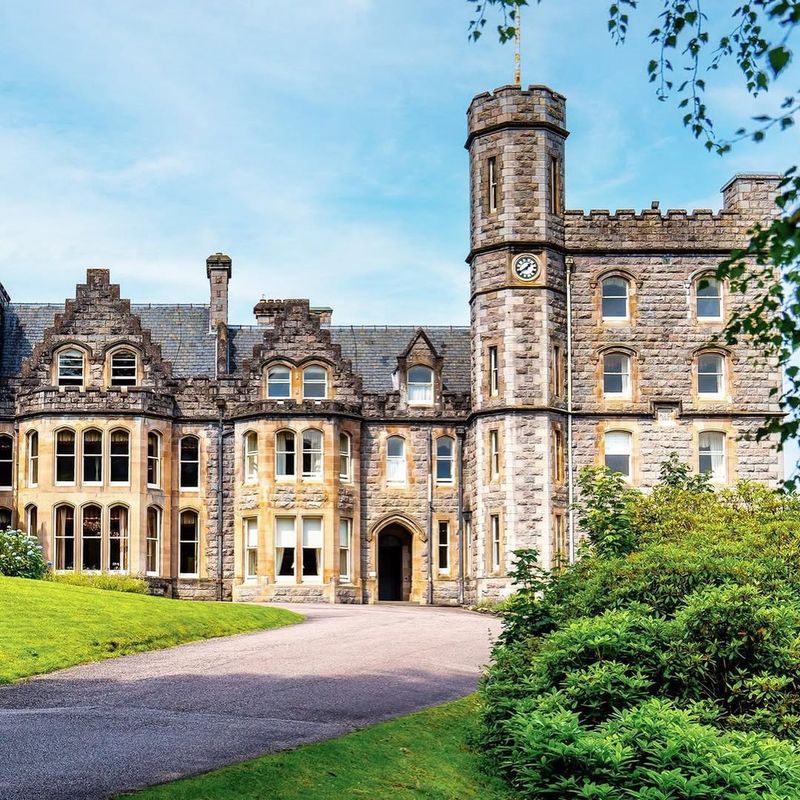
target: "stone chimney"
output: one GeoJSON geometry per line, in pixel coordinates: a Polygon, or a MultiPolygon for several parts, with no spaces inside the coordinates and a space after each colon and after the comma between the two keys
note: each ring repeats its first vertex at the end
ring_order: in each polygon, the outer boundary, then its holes
{"type": "Polygon", "coordinates": [[[209,256],[206,261],[207,267],[207,274],[210,284],[210,327],[212,331],[217,329],[221,324],[227,326],[228,320],[228,287],[232,270],[232,261],[230,257],[220,252],[218,252],[209,256]]]}
{"type": "Polygon", "coordinates": [[[723,209],[729,211],[738,211],[754,221],[773,218],[779,213],[775,203],[778,193],[778,185],[782,176],[775,174],[770,174],[748,173],[750,174],[737,174],[722,187],[723,201],[723,209]]]}
{"type": "Polygon", "coordinates": [[[269,327],[273,327],[277,314],[283,310],[285,303],[280,300],[267,299],[263,296],[254,307],[253,312],[258,325],[269,327]]]}

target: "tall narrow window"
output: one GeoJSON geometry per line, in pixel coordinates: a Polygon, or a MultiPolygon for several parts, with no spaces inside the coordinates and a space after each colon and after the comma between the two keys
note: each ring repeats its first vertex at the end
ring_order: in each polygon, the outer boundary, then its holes
{"type": "Polygon", "coordinates": [[[276,574],[277,580],[293,581],[295,577],[296,528],[294,518],[284,518],[275,519],[276,574]]]}
{"type": "Polygon", "coordinates": [[[491,480],[495,480],[499,478],[500,472],[500,461],[499,432],[497,429],[489,430],[489,471],[491,480]]]}
{"type": "Polygon", "coordinates": [[[562,196],[561,179],[561,163],[559,158],[555,156],[551,156],[549,164],[549,180],[550,210],[552,214],[560,214],[562,210],[562,204],[561,200],[562,196]]]}
{"type": "Polygon", "coordinates": [[[351,438],[349,434],[341,433],[339,439],[339,476],[341,480],[347,481],[351,480],[351,438]]]}
{"type": "Polygon", "coordinates": [[[247,518],[243,520],[243,532],[245,556],[244,573],[246,580],[256,580],[258,572],[258,522],[257,518],[247,518]]]}
{"type": "Polygon", "coordinates": [[[488,348],[489,366],[489,390],[490,396],[495,397],[499,395],[499,369],[498,346],[491,346],[488,348]]]}
{"type": "Polygon", "coordinates": [[[57,433],[56,438],[56,483],[61,484],[74,484],[75,480],[75,447],[76,443],[74,430],[62,430],[57,433]]]}
{"type": "Polygon", "coordinates": [[[442,436],[437,439],[436,444],[436,482],[439,484],[453,484],[454,447],[454,439],[447,436],[442,436]]]}
{"type": "Polygon", "coordinates": [[[156,488],[160,487],[161,483],[161,438],[159,434],[154,432],[149,432],[147,443],[147,483],[149,487],[156,488]]]}
{"type": "Polygon", "coordinates": [[[497,513],[490,516],[490,548],[491,572],[498,572],[501,567],[501,536],[500,517],[497,513]]]}
{"type": "Polygon", "coordinates": [[[73,507],[63,505],[56,508],[55,513],[55,570],[75,570],[75,516],[73,507]]]}
{"type": "Polygon", "coordinates": [[[84,355],[81,351],[74,349],[69,349],[59,353],[57,362],[58,368],[57,381],[59,387],[74,386],[82,386],[84,382],[84,355]]]}
{"type": "Polygon", "coordinates": [[[323,527],[321,518],[304,518],[302,528],[302,575],[304,580],[309,579],[320,578],[322,574],[323,527]]]}
{"type": "Polygon", "coordinates": [[[551,375],[551,390],[555,398],[562,398],[564,394],[564,369],[562,347],[556,343],[552,350],[551,375]]]}
{"type": "Polygon", "coordinates": [[[160,547],[162,520],[162,516],[161,509],[151,505],[147,510],[146,553],[146,573],[149,575],[158,575],[160,571],[160,547]]]}
{"type": "Polygon", "coordinates": [[[34,487],[38,485],[39,473],[39,452],[38,441],[39,439],[37,431],[31,431],[27,437],[27,445],[28,467],[27,473],[29,486],[34,487]]]}
{"type": "Polygon", "coordinates": [[[716,278],[709,276],[702,276],[695,282],[696,302],[696,313],[697,319],[708,320],[721,320],[723,316],[722,307],[722,285],[716,278]]]}
{"type": "Polygon", "coordinates": [[[449,573],[450,567],[450,537],[449,522],[440,520],[438,524],[437,559],[439,573],[449,573]]]}
{"type": "Polygon", "coordinates": [[[0,488],[9,489],[13,486],[13,440],[11,436],[1,435],[0,438],[0,488]]]}
{"type": "Polygon", "coordinates": [[[196,511],[189,510],[181,512],[179,520],[179,575],[190,577],[198,575],[199,520],[199,516],[196,511]]]}
{"type": "Polygon", "coordinates": [[[280,431],[276,437],[276,473],[278,477],[294,477],[296,473],[295,459],[296,453],[295,434],[290,431],[280,431]]]}
{"type": "Polygon", "coordinates": [[[308,478],[321,478],[323,473],[323,433],[317,430],[311,429],[303,432],[302,437],[302,476],[308,478]]]}
{"type": "Polygon", "coordinates": [[[488,202],[488,209],[490,213],[496,212],[498,207],[498,185],[497,162],[496,157],[490,157],[487,162],[488,202]]]}
{"type": "Polygon", "coordinates": [[[564,450],[564,439],[562,430],[559,428],[554,428],[553,433],[553,478],[556,484],[562,484],[565,479],[564,450]]]}
{"type": "Polygon", "coordinates": [[[724,432],[712,431],[706,431],[699,434],[699,471],[710,475],[715,482],[724,482],[727,480],[725,450],[726,438],[724,432]]]}
{"type": "Polygon", "coordinates": [[[323,399],[327,397],[327,372],[324,368],[317,366],[311,366],[303,369],[303,395],[304,399],[323,399]]]}
{"type": "Polygon", "coordinates": [[[620,277],[608,277],[602,281],[602,317],[606,320],[614,320],[627,319],[629,316],[629,286],[628,281],[620,277]]]}
{"type": "Polygon", "coordinates": [[[88,571],[100,571],[102,567],[102,516],[101,508],[96,505],[87,505],[82,509],[81,524],[81,569],[88,571]]]}
{"type": "Polygon", "coordinates": [[[102,432],[95,429],[90,429],[83,432],[82,462],[83,466],[82,480],[84,484],[101,484],[103,479],[103,470],[102,465],[103,457],[102,432]]]}
{"type": "Polygon", "coordinates": [[[618,473],[627,479],[631,479],[632,434],[627,431],[607,431],[604,438],[605,466],[614,473],[618,473]]]}
{"type": "Polygon", "coordinates": [[[10,508],[0,507],[0,532],[12,528],[12,512],[10,508]]]}
{"type": "Polygon", "coordinates": [[[553,569],[559,569],[563,566],[568,563],[569,558],[566,534],[565,519],[564,514],[560,513],[555,513],[554,518],[553,543],[552,548],[551,565],[553,569]]]}
{"type": "Polygon", "coordinates": [[[109,514],[109,571],[127,571],[129,555],[129,527],[128,522],[129,516],[127,507],[122,506],[111,506],[109,514]]]}
{"type": "Polygon", "coordinates": [[[607,353],[603,358],[603,392],[605,397],[630,397],[630,358],[624,353],[607,353]]]}
{"type": "Polygon", "coordinates": [[[395,484],[404,484],[406,481],[406,460],[405,441],[402,437],[396,436],[392,436],[387,439],[386,447],[387,461],[387,471],[386,469],[387,482],[395,484]]]}
{"type": "Polygon", "coordinates": [[[409,369],[407,376],[408,400],[409,404],[414,405],[424,405],[429,406],[433,404],[433,399],[434,379],[433,370],[424,366],[414,366],[409,369]]]}
{"type": "Polygon", "coordinates": [[[112,484],[125,484],[129,483],[130,477],[130,437],[127,431],[118,429],[111,432],[110,437],[110,480],[112,484]]]}
{"type": "Polygon", "coordinates": [[[707,397],[719,398],[723,395],[724,379],[724,361],[722,356],[714,353],[699,355],[697,362],[697,387],[699,395],[707,397]]]}
{"type": "Polygon", "coordinates": [[[351,577],[351,546],[352,520],[348,519],[341,519],[339,525],[339,569],[340,581],[345,582],[349,581],[351,577]]]}
{"type": "Polygon", "coordinates": [[[111,357],[111,385],[120,387],[125,386],[134,386],[137,382],[137,359],[136,355],[133,351],[126,349],[122,349],[114,352],[111,357]]]}
{"type": "Polygon", "coordinates": [[[199,488],[199,439],[194,436],[184,436],[180,442],[180,489],[195,489],[199,488]]]}
{"type": "Polygon", "coordinates": [[[255,432],[251,431],[244,435],[244,480],[248,483],[255,483],[258,479],[258,437],[255,432]]]}
{"type": "Polygon", "coordinates": [[[279,365],[269,369],[267,376],[267,395],[269,398],[284,399],[291,397],[291,371],[289,367],[279,365]]]}
{"type": "Polygon", "coordinates": [[[38,511],[36,505],[28,505],[25,512],[26,522],[26,531],[30,536],[38,536],[38,511]]]}

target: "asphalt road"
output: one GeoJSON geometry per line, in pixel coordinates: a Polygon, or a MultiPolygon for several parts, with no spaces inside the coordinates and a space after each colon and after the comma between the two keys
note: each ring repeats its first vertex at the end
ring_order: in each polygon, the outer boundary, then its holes
{"type": "Polygon", "coordinates": [[[308,618],[305,622],[277,630],[218,639],[76,667],[0,688],[0,799],[5,800],[72,800],[78,798],[108,798],[123,791],[155,784],[303,743],[334,737],[353,729],[472,693],[498,627],[495,618],[455,609],[402,606],[339,606],[295,607],[308,618]]]}

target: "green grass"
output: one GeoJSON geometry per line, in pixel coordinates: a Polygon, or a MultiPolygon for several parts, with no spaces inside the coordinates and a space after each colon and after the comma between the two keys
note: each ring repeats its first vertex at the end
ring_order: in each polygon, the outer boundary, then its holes
{"type": "Polygon", "coordinates": [[[126,796],[141,800],[263,800],[270,797],[285,800],[474,800],[511,800],[499,780],[484,775],[479,769],[479,757],[465,744],[477,724],[477,701],[474,696],[365,729],[337,739],[266,756],[209,773],[168,783],[126,796]]]}
{"type": "Polygon", "coordinates": [[[190,641],[278,627],[300,621],[302,617],[287,610],[227,603],[188,602],[49,582],[0,576],[0,684],[65,667],[132,653],[169,647],[190,641]]]}

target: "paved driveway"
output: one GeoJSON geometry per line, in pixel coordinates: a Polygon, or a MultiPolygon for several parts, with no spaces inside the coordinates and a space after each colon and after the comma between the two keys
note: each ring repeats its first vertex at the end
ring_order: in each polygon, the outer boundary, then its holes
{"type": "Polygon", "coordinates": [[[334,737],[358,727],[462,696],[473,691],[498,626],[495,618],[454,609],[380,605],[296,607],[309,618],[303,623],[276,630],[208,641],[72,668],[0,689],[0,799],[5,800],[63,800],[67,798],[101,798],[307,742],[334,737]]]}

